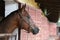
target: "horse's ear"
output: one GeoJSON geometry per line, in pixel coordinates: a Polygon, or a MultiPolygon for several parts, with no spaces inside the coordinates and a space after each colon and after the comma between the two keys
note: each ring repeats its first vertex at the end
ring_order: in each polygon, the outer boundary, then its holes
{"type": "Polygon", "coordinates": [[[25,10],[26,6],[26,5],[25,3],[22,7],[22,10],[25,10]]]}

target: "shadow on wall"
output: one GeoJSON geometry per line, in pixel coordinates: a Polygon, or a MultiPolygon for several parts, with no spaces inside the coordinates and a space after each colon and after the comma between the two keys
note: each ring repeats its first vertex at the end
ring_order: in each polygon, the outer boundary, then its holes
{"type": "Polygon", "coordinates": [[[51,12],[51,14],[47,16],[46,16],[50,22],[56,22],[54,23],[58,22],[59,14],[58,12],[51,12]]]}

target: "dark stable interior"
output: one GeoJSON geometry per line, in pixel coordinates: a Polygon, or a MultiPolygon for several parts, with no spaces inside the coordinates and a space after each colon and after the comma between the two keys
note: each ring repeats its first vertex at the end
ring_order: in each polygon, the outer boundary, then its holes
{"type": "Polygon", "coordinates": [[[60,5],[60,0],[35,0],[35,2],[37,2],[40,8],[41,8],[44,13],[44,9],[47,9],[47,14],[49,14],[49,15],[45,17],[47,17],[49,21],[53,22],[57,22],[59,17],[60,5]],[[39,5],[39,4],[40,4],[41,5],[39,5]]]}

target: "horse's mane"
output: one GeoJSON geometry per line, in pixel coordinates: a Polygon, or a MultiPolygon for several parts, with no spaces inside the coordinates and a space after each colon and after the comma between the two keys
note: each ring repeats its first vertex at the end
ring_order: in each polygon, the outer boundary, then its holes
{"type": "Polygon", "coordinates": [[[7,19],[20,11],[16,10],[12,12],[6,17],[1,20],[0,23],[7,19]]]}

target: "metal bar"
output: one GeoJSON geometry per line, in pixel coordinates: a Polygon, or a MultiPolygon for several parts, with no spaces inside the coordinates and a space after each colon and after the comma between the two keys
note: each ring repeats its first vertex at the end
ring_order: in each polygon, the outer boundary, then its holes
{"type": "Polygon", "coordinates": [[[20,11],[21,7],[21,3],[18,3],[18,8],[20,11]]]}
{"type": "Polygon", "coordinates": [[[16,40],[17,36],[16,34],[15,36],[15,40],[16,40]]]}
{"type": "Polygon", "coordinates": [[[4,34],[0,34],[0,38],[6,37],[5,38],[9,37],[10,38],[11,36],[11,40],[13,40],[14,37],[14,40],[16,40],[16,36],[18,36],[16,34],[6,33],[2,33],[4,34]]]}
{"type": "Polygon", "coordinates": [[[7,33],[3,33],[5,34],[0,34],[0,37],[7,36],[15,36],[15,34],[7,33]]]}
{"type": "MultiPolygon", "coordinates": [[[[20,40],[20,36],[21,32],[20,34],[21,30],[21,27],[18,26],[18,40],[20,40]]],[[[21,3],[18,3],[18,9],[21,10],[21,3]]]]}
{"type": "Polygon", "coordinates": [[[18,28],[18,40],[20,40],[20,36],[21,32],[20,34],[21,30],[22,29],[18,28]]]}

